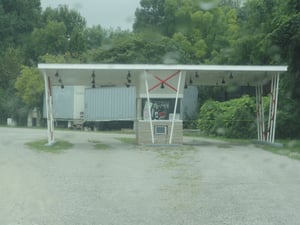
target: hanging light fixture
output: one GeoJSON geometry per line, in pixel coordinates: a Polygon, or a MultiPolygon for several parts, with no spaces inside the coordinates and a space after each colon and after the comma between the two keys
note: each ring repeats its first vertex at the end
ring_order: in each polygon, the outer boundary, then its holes
{"type": "Polygon", "coordinates": [[[161,85],[161,89],[164,89],[164,83],[162,81],[161,85]]]}
{"type": "Polygon", "coordinates": [[[188,87],[187,82],[185,82],[184,88],[187,89],[188,87]]]}
{"type": "Polygon", "coordinates": [[[193,82],[193,81],[191,77],[190,78],[189,82],[192,86],[193,82]]]}
{"type": "Polygon", "coordinates": [[[227,83],[226,82],[224,78],[223,78],[221,82],[223,84],[227,83]]]}
{"type": "Polygon", "coordinates": [[[229,79],[233,79],[233,76],[231,72],[229,78],[229,79]]]}
{"type": "Polygon", "coordinates": [[[128,71],[126,79],[127,81],[128,86],[131,82],[131,75],[130,71],[128,71]]]}
{"type": "Polygon", "coordinates": [[[127,76],[127,82],[130,83],[131,83],[131,78],[130,71],[127,76]]]}
{"type": "Polygon", "coordinates": [[[195,72],[195,78],[199,78],[199,76],[198,72],[195,72]]]}
{"type": "Polygon", "coordinates": [[[92,75],[92,82],[91,80],[92,86],[92,88],[95,88],[95,73],[93,70],[91,77],[92,75]]]}
{"type": "Polygon", "coordinates": [[[64,85],[61,78],[59,78],[58,82],[60,83],[61,89],[64,89],[64,85]]]}

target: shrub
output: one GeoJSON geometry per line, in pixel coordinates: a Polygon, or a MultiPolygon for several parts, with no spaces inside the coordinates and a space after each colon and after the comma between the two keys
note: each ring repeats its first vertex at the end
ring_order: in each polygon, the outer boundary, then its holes
{"type": "Polygon", "coordinates": [[[255,137],[256,133],[256,108],[254,99],[248,96],[243,96],[242,98],[230,100],[225,102],[221,102],[209,100],[201,107],[199,116],[198,125],[199,129],[206,134],[211,135],[219,135],[230,138],[251,138],[255,137]]]}

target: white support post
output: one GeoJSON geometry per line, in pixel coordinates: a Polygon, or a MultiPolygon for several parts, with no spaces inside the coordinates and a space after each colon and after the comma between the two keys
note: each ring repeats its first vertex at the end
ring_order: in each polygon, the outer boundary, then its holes
{"type": "Polygon", "coordinates": [[[273,128],[273,132],[272,143],[276,142],[275,141],[275,137],[276,125],[277,114],[278,98],[279,88],[279,84],[280,74],[278,73],[279,74],[275,75],[276,84],[275,89],[275,100],[274,113],[274,117],[273,124],[274,122],[273,128]]]}
{"type": "Polygon", "coordinates": [[[262,85],[258,85],[256,88],[256,95],[257,113],[257,127],[258,137],[258,141],[265,141],[265,133],[264,116],[263,98],[263,87],[262,85]]]}
{"type": "Polygon", "coordinates": [[[180,71],[178,80],[177,89],[176,97],[175,102],[174,111],[172,121],[171,131],[170,135],[169,144],[172,144],[174,129],[175,122],[176,116],[177,107],[179,95],[180,86],[181,84],[181,80],[182,72],[180,71]]]}
{"type": "Polygon", "coordinates": [[[260,141],[261,141],[260,134],[260,113],[259,98],[259,86],[256,86],[256,118],[257,122],[256,120],[257,124],[257,140],[260,141]]]}
{"type": "Polygon", "coordinates": [[[276,123],[277,110],[279,86],[279,73],[275,75],[274,75],[272,79],[271,86],[270,106],[269,119],[268,130],[269,128],[268,139],[267,141],[271,143],[274,143],[275,139],[275,135],[276,123]]]}
{"type": "Polygon", "coordinates": [[[45,71],[44,76],[45,92],[46,108],[47,120],[48,138],[48,145],[52,145],[54,142],[54,125],[53,114],[52,95],[51,85],[50,80],[45,71]]]}
{"type": "Polygon", "coordinates": [[[148,106],[148,112],[149,118],[150,128],[151,134],[152,144],[156,143],[155,142],[154,138],[153,125],[151,113],[151,105],[149,92],[149,88],[147,76],[147,72],[145,70],[144,73],[145,85],[147,98],[148,106]]]}
{"type": "Polygon", "coordinates": [[[260,96],[261,102],[260,106],[261,110],[261,133],[262,141],[265,141],[266,140],[265,129],[265,124],[264,109],[263,91],[263,85],[260,85],[260,96]]]}
{"type": "Polygon", "coordinates": [[[272,122],[273,118],[274,100],[274,77],[272,77],[271,82],[270,94],[269,107],[269,116],[268,120],[267,137],[267,142],[271,142],[271,139],[273,127],[273,120],[272,122]]]}

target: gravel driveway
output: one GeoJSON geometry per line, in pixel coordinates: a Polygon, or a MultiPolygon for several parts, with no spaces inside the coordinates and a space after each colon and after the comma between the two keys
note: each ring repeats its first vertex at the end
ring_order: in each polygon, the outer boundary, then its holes
{"type": "MultiPolygon", "coordinates": [[[[134,135],[128,135],[86,132],[56,131],[57,137],[74,143],[74,148],[58,154],[33,151],[24,146],[26,142],[46,137],[46,130],[10,128],[2,128],[0,130],[0,225],[7,225],[194,225],[218,225],[222,224],[235,225],[298,225],[300,220],[300,165],[298,161],[264,151],[253,146],[231,146],[220,142],[198,139],[196,145],[186,145],[178,147],[154,147],[136,146],[120,142],[117,138],[121,136],[132,138],[134,135]],[[96,150],[91,142],[99,140],[112,147],[107,150],[96,150]]],[[[192,142],[190,138],[185,138],[185,142],[192,142]]]]}

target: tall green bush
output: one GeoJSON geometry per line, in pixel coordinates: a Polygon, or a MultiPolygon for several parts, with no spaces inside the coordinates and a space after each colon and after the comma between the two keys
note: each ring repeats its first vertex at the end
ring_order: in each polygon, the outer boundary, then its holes
{"type": "Polygon", "coordinates": [[[211,135],[217,135],[226,137],[231,138],[254,138],[256,134],[256,111],[255,100],[248,96],[244,96],[238,99],[233,99],[225,102],[221,102],[209,100],[201,107],[199,116],[198,125],[199,129],[206,134],[211,135]]]}

